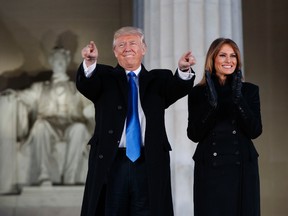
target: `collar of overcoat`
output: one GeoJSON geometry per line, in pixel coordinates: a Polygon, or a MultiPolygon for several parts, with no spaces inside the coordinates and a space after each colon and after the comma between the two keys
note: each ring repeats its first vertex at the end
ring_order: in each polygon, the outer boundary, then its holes
{"type": "MultiPolygon", "coordinates": [[[[139,87],[140,97],[140,101],[143,101],[143,99],[145,95],[146,89],[149,83],[153,78],[153,73],[149,73],[146,69],[142,63],[141,65],[141,70],[139,74],[139,87]]],[[[120,88],[125,99],[126,104],[128,100],[128,87],[127,76],[124,68],[122,67],[118,64],[115,68],[115,71],[118,76],[118,80],[120,87],[120,88]]]]}

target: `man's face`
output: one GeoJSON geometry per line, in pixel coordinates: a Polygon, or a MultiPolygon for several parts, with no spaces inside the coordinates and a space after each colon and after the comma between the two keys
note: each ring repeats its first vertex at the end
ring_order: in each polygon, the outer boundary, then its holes
{"type": "Polygon", "coordinates": [[[141,63],[146,51],[146,45],[141,42],[141,38],[137,35],[123,35],[118,37],[115,41],[114,52],[116,58],[117,58],[118,62],[124,69],[132,71],[132,70],[136,70],[141,64],[141,63]]]}

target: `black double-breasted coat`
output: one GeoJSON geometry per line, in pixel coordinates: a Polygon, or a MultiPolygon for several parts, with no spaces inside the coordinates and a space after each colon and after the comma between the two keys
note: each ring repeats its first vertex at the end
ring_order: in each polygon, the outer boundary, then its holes
{"type": "Polygon", "coordinates": [[[194,179],[194,216],[260,216],[260,199],[259,184],[258,161],[258,154],[251,140],[258,137],[262,132],[262,127],[260,109],[259,89],[256,85],[244,82],[242,88],[242,97],[237,105],[232,102],[232,93],[230,80],[223,86],[219,85],[218,80],[214,77],[213,81],[215,86],[218,97],[218,105],[216,109],[212,109],[207,100],[206,85],[198,85],[194,87],[188,97],[188,105],[189,115],[187,132],[190,139],[198,144],[195,152],[193,158],[195,162],[194,179]]]}
{"type": "MultiPolygon", "coordinates": [[[[96,68],[91,77],[87,79],[84,74],[82,64],[78,70],[76,80],[76,85],[78,89],[82,94],[93,102],[95,107],[95,120],[96,124],[93,136],[89,143],[91,146],[90,152],[87,178],[86,182],[81,214],[83,216],[89,216],[102,215],[99,211],[103,205],[105,198],[102,193],[111,165],[116,155],[118,147],[121,137],[127,113],[128,93],[128,85],[126,73],[122,67],[118,65],[114,68],[106,65],[97,64],[96,68]]],[[[160,69],[148,71],[142,65],[139,77],[139,88],[141,105],[146,118],[146,129],[144,139],[148,181],[151,216],[165,215],[166,216],[173,215],[170,175],[170,159],[169,152],[171,149],[167,136],[165,128],[164,117],[165,109],[176,101],[189,93],[193,86],[194,78],[187,80],[181,80],[176,71],[175,75],[169,70],[160,69]]]]}

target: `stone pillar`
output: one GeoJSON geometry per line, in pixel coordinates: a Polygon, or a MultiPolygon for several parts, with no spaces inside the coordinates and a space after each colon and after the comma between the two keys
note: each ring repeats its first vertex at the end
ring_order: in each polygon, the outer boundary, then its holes
{"type": "MultiPolygon", "coordinates": [[[[145,57],[145,66],[147,69],[160,68],[167,68],[175,71],[180,56],[186,51],[191,50],[196,57],[197,61],[197,65],[193,67],[197,74],[196,83],[200,81],[202,77],[206,52],[212,41],[219,37],[228,37],[234,40],[238,45],[243,54],[242,33],[241,0],[146,0],[144,3],[144,11],[143,26],[148,47],[148,51],[145,57]]],[[[189,140],[186,135],[187,121],[187,96],[177,102],[166,111],[166,128],[173,151],[171,153],[172,189],[173,193],[174,211],[175,215],[182,216],[193,215],[193,174],[194,164],[192,158],[196,145],[189,140]]]]}

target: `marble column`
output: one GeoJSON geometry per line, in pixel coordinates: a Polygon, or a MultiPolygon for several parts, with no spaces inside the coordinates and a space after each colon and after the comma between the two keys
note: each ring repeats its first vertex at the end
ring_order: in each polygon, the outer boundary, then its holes
{"type": "MultiPolygon", "coordinates": [[[[197,74],[196,83],[199,82],[202,77],[206,52],[209,46],[213,40],[219,37],[228,37],[234,40],[238,45],[243,54],[242,21],[241,0],[145,0],[143,7],[143,26],[148,46],[148,51],[145,57],[145,65],[147,69],[160,68],[167,68],[175,71],[178,60],[184,52],[191,50],[196,57],[197,61],[197,65],[193,67],[197,74]]],[[[187,122],[187,96],[177,102],[166,111],[166,128],[173,151],[171,153],[172,188],[173,192],[174,211],[176,216],[182,216],[193,215],[193,173],[194,165],[192,157],[197,144],[192,142],[188,139],[186,134],[187,122]]]]}

